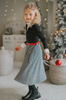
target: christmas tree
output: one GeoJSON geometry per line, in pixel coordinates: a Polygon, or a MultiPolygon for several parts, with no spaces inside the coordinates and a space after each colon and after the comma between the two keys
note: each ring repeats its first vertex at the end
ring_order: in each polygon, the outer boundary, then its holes
{"type": "Polygon", "coordinates": [[[61,58],[60,57],[60,55],[63,55],[63,58],[66,58],[66,0],[57,0],[58,8],[56,8],[56,16],[58,16],[54,19],[58,21],[57,22],[55,25],[54,32],[55,33],[51,34],[50,41],[50,51],[51,59],[61,58]]]}

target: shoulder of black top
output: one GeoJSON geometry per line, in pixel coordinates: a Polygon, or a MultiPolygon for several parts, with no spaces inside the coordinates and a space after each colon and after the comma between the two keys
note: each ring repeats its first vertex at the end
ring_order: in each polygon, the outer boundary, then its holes
{"type": "Polygon", "coordinates": [[[36,23],[35,22],[34,26],[37,30],[38,29],[41,27],[36,23]]]}
{"type": "Polygon", "coordinates": [[[38,27],[40,26],[36,23],[32,26],[38,27]]]}

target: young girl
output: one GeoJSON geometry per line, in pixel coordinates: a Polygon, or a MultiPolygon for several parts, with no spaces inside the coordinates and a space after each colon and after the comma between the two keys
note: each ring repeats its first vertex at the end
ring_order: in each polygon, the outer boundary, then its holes
{"type": "Polygon", "coordinates": [[[45,81],[47,79],[45,71],[43,62],[42,53],[41,47],[39,41],[40,38],[43,44],[44,48],[45,55],[44,53],[44,57],[47,61],[50,58],[49,53],[48,47],[46,39],[43,35],[43,33],[41,33],[40,29],[41,17],[39,11],[35,5],[35,4],[31,2],[32,3],[28,3],[27,6],[26,4],[23,10],[23,18],[26,24],[26,41],[20,45],[16,47],[15,48],[16,51],[18,51],[22,48],[26,46],[26,49],[24,61],[21,68],[19,72],[15,78],[15,80],[21,83],[28,85],[29,89],[28,93],[24,96],[23,95],[22,100],[33,100],[41,97],[40,92],[39,94],[38,88],[36,88],[35,84],[38,83],[45,81]]]}

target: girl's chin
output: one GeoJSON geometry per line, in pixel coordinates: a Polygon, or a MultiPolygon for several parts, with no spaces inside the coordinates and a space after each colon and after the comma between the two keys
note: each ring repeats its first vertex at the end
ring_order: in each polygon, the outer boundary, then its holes
{"type": "Polygon", "coordinates": [[[32,21],[27,21],[28,23],[32,21]]]}

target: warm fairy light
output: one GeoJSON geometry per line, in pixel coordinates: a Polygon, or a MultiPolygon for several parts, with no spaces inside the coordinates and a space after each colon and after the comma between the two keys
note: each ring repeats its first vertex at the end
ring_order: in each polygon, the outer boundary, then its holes
{"type": "Polygon", "coordinates": [[[16,0],[13,1],[16,2],[16,0]]]}
{"type": "Polygon", "coordinates": [[[48,0],[45,1],[48,2],[48,0]]]}
{"type": "Polygon", "coordinates": [[[6,14],[3,15],[6,16],[6,14]]]}
{"type": "Polygon", "coordinates": [[[16,13],[13,14],[16,15],[16,13]]]}
{"type": "Polygon", "coordinates": [[[58,35],[55,36],[58,37],[58,35]]]}
{"type": "Polygon", "coordinates": [[[5,6],[8,7],[8,5],[5,6]]]}
{"type": "Polygon", "coordinates": [[[56,33],[53,34],[56,35],[56,33]]]}
{"type": "Polygon", "coordinates": [[[48,11],[48,9],[45,10],[48,11]]]}
{"type": "Polygon", "coordinates": [[[61,33],[63,32],[62,30],[61,33]]]}
{"type": "Polygon", "coordinates": [[[14,9],[11,10],[14,11],[14,9]]]}
{"type": "Polygon", "coordinates": [[[60,9],[57,10],[60,11],[60,9]]]}
{"type": "Polygon", "coordinates": [[[56,33],[58,33],[57,29],[55,32],[56,33]]]}
{"type": "Polygon", "coordinates": [[[26,1],[28,0],[24,0],[26,1]]]}
{"type": "Polygon", "coordinates": [[[47,25],[49,24],[47,23],[46,23],[47,25]]]}
{"type": "Polygon", "coordinates": [[[7,10],[4,11],[7,12],[7,10]]]}
{"type": "Polygon", "coordinates": [[[37,0],[39,1],[41,0],[37,0]]]}
{"type": "Polygon", "coordinates": [[[46,17],[45,20],[47,20],[46,17]]]}
{"type": "Polygon", "coordinates": [[[6,19],[9,20],[9,18],[6,19]]]}
{"type": "Polygon", "coordinates": [[[37,9],[40,10],[40,8],[37,9]]]}
{"type": "Polygon", "coordinates": [[[57,33],[59,32],[57,31],[56,31],[57,33]]]}

